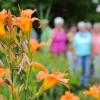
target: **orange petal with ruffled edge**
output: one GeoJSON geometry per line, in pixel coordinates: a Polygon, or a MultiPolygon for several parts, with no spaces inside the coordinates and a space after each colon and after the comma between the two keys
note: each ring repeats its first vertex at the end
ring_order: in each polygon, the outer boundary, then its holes
{"type": "Polygon", "coordinates": [[[59,73],[50,74],[49,73],[45,79],[44,78],[43,87],[42,85],[43,91],[44,91],[52,87],[57,84],[60,84],[67,85],[67,84],[69,80],[65,78],[64,77],[63,73],[57,72],[59,73]]]}
{"type": "Polygon", "coordinates": [[[100,90],[99,86],[93,86],[91,87],[89,88],[91,89],[84,91],[85,96],[86,95],[89,95],[94,97],[95,98],[99,98],[100,94],[100,90]]]}
{"type": "Polygon", "coordinates": [[[50,76],[48,76],[44,79],[43,86],[42,85],[43,91],[44,91],[52,87],[58,83],[60,83],[58,82],[60,81],[55,78],[49,75],[50,76]]]}
{"type": "Polygon", "coordinates": [[[32,39],[30,41],[30,51],[33,53],[35,53],[37,50],[38,49],[42,47],[42,44],[37,41],[38,40],[32,39]]]}
{"type": "Polygon", "coordinates": [[[46,73],[49,73],[47,68],[43,65],[42,64],[33,62],[31,65],[34,69],[37,68],[39,68],[46,73]]]}
{"type": "Polygon", "coordinates": [[[36,76],[37,76],[37,80],[40,81],[44,79],[44,78],[49,74],[43,71],[39,71],[36,76]]]}
{"type": "Polygon", "coordinates": [[[73,93],[69,92],[65,92],[65,95],[61,96],[60,100],[79,100],[79,97],[74,95],[73,93]]]}
{"type": "Polygon", "coordinates": [[[38,10],[34,9],[35,10],[27,9],[21,11],[20,9],[21,17],[27,18],[31,18],[32,14],[36,12],[38,10]]]}

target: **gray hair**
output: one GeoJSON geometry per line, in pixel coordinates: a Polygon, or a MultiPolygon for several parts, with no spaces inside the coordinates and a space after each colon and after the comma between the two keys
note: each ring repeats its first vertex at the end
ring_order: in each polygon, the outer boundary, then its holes
{"type": "Polygon", "coordinates": [[[78,29],[80,29],[82,27],[86,27],[86,23],[83,21],[79,22],[77,25],[78,29]]]}
{"type": "Polygon", "coordinates": [[[64,19],[61,17],[57,17],[54,19],[54,23],[55,25],[60,24],[64,24],[64,19]]]}
{"type": "Polygon", "coordinates": [[[89,30],[90,29],[92,28],[92,24],[90,22],[86,22],[86,26],[89,30]]]}
{"type": "Polygon", "coordinates": [[[95,22],[97,23],[94,23],[93,27],[100,28],[100,22],[95,22]]]}
{"type": "Polygon", "coordinates": [[[41,22],[42,25],[49,24],[49,20],[47,19],[43,19],[41,22]]]}

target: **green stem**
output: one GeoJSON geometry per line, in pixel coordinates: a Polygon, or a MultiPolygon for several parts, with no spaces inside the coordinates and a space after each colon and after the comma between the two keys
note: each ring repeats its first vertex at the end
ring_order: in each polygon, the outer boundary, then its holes
{"type": "Polygon", "coordinates": [[[49,18],[52,5],[52,0],[48,5],[47,11],[46,12],[45,19],[48,19],[49,18]]]}
{"type": "Polygon", "coordinates": [[[9,64],[8,68],[9,66],[11,71],[11,77],[13,83],[13,78],[14,74],[13,76],[13,70],[11,62],[11,48],[9,44],[8,49],[8,66],[9,64]]]}
{"type": "MultiPolygon", "coordinates": [[[[31,68],[29,64],[29,69],[27,74],[26,85],[26,94],[25,92],[26,96],[28,92],[28,87],[30,75],[31,68]]],[[[30,38],[28,38],[28,48],[29,56],[30,64],[32,61],[32,55],[30,49],[30,38]]],[[[27,95],[25,99],[27,100],[27,95]]]]}
{"type": "Polygon", "coordinates": [[[43,9],[43,5],[44,4],[40,3],[40,10],[39,8],[40,12],[40,18],[43,19],[44,18],[43,9]]]}
{"type": "MultiPolygon", "coordinates": [[[[8,55],[7,59],[8,57],[8,67],[10,67],[11,75],[11,79],[13,83],[14,75],[14,74],[11,62],[12,61],[11,58],[11,47],[9,42],[8,46],[8,50],[7,51],[8,55]]],[[[12,95],[12,99],[15,100],[15,96],[12,95]]]]}

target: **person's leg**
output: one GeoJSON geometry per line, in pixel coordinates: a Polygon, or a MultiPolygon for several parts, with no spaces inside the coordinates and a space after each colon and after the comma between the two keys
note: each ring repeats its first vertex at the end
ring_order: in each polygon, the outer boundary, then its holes
{"type": "Polygon", "coordinates": [[[73,55],[71,51],[68,51],[67,54],[67,58],[69,62],[70,68],[70,74],[73,75],[74,73],[74,64],[73,55]]]}
{"type": "Polygon", "coordinates": [[[83,56],[82,61],[82,80],[84,78],[85,68],[85,56],[83,56]]]}
{"type": "MultiPolygon", "coordinates": [[[[81,76],[82,72],[83,61],[83,57],[82,56],[78,56],[77,59],[77,67],[76,65],[77,69],[76,67],[78,77],[81,79],[82,79],[82,74],[81,76]]],[[[79,85],[82,85],[82,81],[81,84],[79,85]]]]}
{"type": "Polygon", "coordinates": [[[95,70],[94,75],[94,76],[96,79],[100,78],[100,56],[99,55],[95,55],[97,56],[94,56],[94,72],[95,70]]]}
{"type": "Polygon", "coordinates": [[[92,55],[91,57],[91,62],[90,73],[91,77],[90,75],[90,79],[93,79],[94,77],[94,60],[92,55]]]}
{"type": "Polygon", "coordinates": [[[82,64],[81,65],[82,69],[81,74],[82,76],[80,85],[83,86],[84,86],[84,79],[85,67],[85,56],[82,56],[82,64]]]}
{"type": "Polygon", "coordinates": [[[84,86],[87,86],[89,82],[90,73],[91,61],[91,56],[85,56],[84,61],[84,73],[83,78],[84,86]]]}

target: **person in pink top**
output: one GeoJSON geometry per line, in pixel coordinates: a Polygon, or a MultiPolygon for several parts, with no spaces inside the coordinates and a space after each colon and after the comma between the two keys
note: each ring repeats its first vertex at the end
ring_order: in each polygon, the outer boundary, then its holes
{"type": "Polygon", "coordinates": [[[93,27],[93,39],[92,37],[93,41],[93,47],[92,51],[93,49],[94,63],[94,72],[95,70],[94,75],[96,79],[100,78],[100,23],[95,23],[93,27]]]}
{"type": "Polygon", "coordinates": [[[66,46],[67,38],[65,30],[63,27],[64,23],[64,21],[62,17],[57,17],[57,19],[56,17],[54,21],[55,27],[52,31],[53,32],[51,40],[52,40],[51,47],[51,52],[55,54],[59,54],[67,52],[66,51],[66,46]]]}

